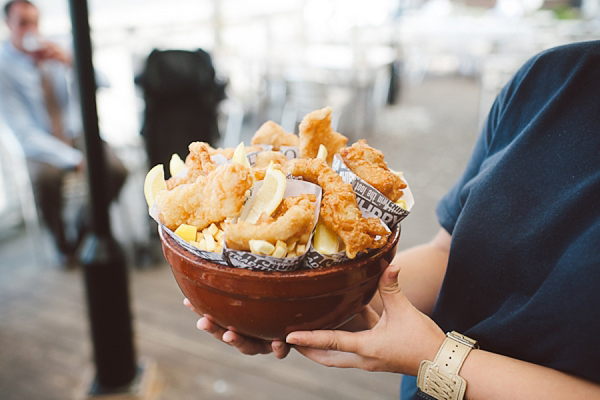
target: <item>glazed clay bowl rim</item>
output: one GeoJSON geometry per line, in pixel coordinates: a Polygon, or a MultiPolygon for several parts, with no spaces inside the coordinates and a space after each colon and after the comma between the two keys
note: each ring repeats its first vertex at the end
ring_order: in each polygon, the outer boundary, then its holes
{"type": "Polygon", "coordinates": [[[165,256],[172,269],[177,271],[187,279],[199,285],[219,291],[228,292],[241,297],[258,297],[287,298],[291,296],[305,297],[329,295],[339,291],[347,290],[349,286],[361,284],[365,279],[382,273],[385,268],[368,268],[368,275],[363,277],[365,267],[372,262],[386,258],[389,264],[395,254],[395,249],[399,241],[401,230],[400,224],[390,233],[387,244],[376,251],[342,263],[325,267],[312,269],[308,268],[290,271],[276,271],[254,270],[219,264],[203,258],[191,252],[180,245],[164,231],[164,227],[160,226],[159,233],[165,256]],[[308,286],[299,284],[303,282],[317,281],[331,280],[335,290],[321,291],[318,285],[308,286]],[[183,258],[191,269],[184,274],[179,262],[177,266],[170,261],[173,256],[183,258]],[[275,282],[279,285],[286,286],[288,290],[288,295],[276,294],[282,292],[281,287],[277,287],[275,291],[270,291],[267,282],[275,282]],[[256,285],[246,291],[244,282],[252,283],[260,280],[262,292],[257,292],[256,285]],[[354,275],[355,281],[339,280],[340,276],[350,277],[354,275]],[[227,282],[236,282],[234,289],[227,282]],[[216,279],[205,279],[210,276],[216,279]],[[340,281],[336,285],[335,280],[340,281]],[[392,254],[387,256],[393,250],[392,254]]]}

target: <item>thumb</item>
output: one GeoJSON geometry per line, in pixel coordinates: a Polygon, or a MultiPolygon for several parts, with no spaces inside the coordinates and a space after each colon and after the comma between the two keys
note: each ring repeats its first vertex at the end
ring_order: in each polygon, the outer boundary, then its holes
{"type": "Polygon", "coordinates": [[[396,294],[400,292],[401,290],[398,283],[398,277],[400,270],[400,266],[395,264],[390,264],[384,271],[380,279],[379,284],[379,291],[382,296],[388,296],[396,294]]]}
{"type": "Polygon", "coordinates": [[[379,282],[379,290],[383,304],[384,310],[388,313],[394,308],[400,305],[405,299],[398,282],[398,277],[400,270],[400,265],[390,264],[383,273],[379,282]]]}

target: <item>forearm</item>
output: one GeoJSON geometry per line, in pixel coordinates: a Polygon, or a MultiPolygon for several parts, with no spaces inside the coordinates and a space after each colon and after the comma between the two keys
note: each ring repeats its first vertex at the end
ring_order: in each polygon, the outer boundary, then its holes
{"type": "Polygon", "coordinates": [[[398,282],[404,294],[415,307],[425,314],[430,315],[436,301],[444,276],[448,259],[449,248],[451,237],[446,231],[440,229],[436,236],[428,243],[414,247],[398,253],[392,263],[400,266],[400,272],[398,278],[398,282]]]}
{"type": "Polygon", "coordinates": [[[545,367],[492,353],[481,350],[472,350],[459,373],[467,382],[466,399],[472,400],[481,399],[491,400],[500,399],[568,399],[600,399],[600,385],[545,367]]]}

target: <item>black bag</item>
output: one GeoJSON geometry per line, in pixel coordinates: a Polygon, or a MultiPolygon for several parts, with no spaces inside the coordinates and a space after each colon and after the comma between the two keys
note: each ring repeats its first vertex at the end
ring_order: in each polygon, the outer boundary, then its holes
{"type": "Polygon", "coordinates": [[[225,84],[215,81],[215,72],[209,53],[199,49],[195,51],[173,50],[153,50],[147,58],[144,71],[135,78],[135,83],[143,89],[145,104],[144,120],[141,133],[144,137],[150,166],[161,163],[167,167],[172,154],[176,153],[184,160],[188,153],[188,145],[194,141],[204,141],[214,146],[219,137],[218,124],[218,105],[225,97],[225,84]]]}

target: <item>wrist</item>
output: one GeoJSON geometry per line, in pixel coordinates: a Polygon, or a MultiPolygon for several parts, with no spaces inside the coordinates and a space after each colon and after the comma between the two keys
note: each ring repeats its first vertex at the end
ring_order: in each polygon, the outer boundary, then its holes
{"type": "Polygon", "coordinates": [[[419,390],[427,395],[431,398],[441,400],[462,400],[466,389],[467,382],[459,375],[462,365],[472,349],[477,348],[477,342],[465,336],[453,331],[448,333],[432,362],[426,359],[421,362],[418,372],[417,383],[419,390]]]}
{"type": "Polygon", "coordinates": [[[447,337],[445,333],[441,330],[438,331],[434,337],[434,339],[428,341],[426,346],[423,347],[421,354],[417,359],[415,363],[413,376],[417,376],[420,365],[423,360],[427,360],[432,362],[435,358],[447,337]]]}

